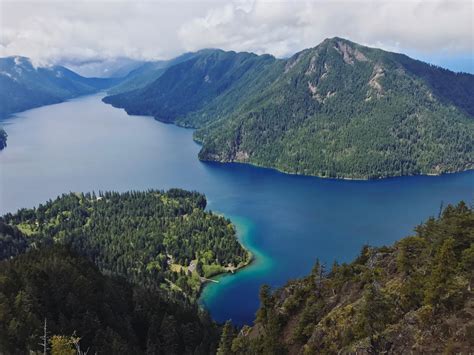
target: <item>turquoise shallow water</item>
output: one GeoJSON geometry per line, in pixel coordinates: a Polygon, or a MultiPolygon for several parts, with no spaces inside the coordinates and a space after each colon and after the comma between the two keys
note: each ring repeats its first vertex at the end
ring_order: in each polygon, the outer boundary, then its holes
{"type": "Polygon", "coordinates": [[[346,181],[287,175],[272,170],[237,164],[203,163],[196,158],[200,147],[192,141],[192,131],[161,123],[149,117],[129,116],[123,111],[101,103],[101,95],[94,95],[62,103],[24,112],[2,123],[9,134],[8,148],[0,153],[0,214],[24,207],[32,207],[64,192],[74,191],[142,189],[179,187],[204,192],[208,199],[208,209],[223,213],[237,225],[240,239],[255,255],[255,262],[240,272],[219,277],[219,284],[209,283],[203,291],[201,302],[217,320],[222,321],[231,318],[237,323],[251,323],[258,305],[258,289],[263,282],[275,287],[285,284],[287,280],[307,274],[317,258],[330,265],[334,260],[349,261],[359,252],[363,244],[381,245],[390,243],[412,232],[413,228],[429,216],[437,214],[441,203],[455,203],[462,199],[473,202],[474,194],[474,171],[437,177],[427,176],[395,178],[375,181],[346,181]]]}
{"type": "MultiPolygon", "coordinates": [[[[236,226],[239,239],[244,246],[252,253],[252,263],[235,273],[228,273],[212,278],[220,283],[208,283],[203,290],[201,295],[200,302],[205,308],[212,308],[216,312],[221,312],[224,314],[228,305],[221,300],[221,294],[225,289],[228,293],[233,291],[239,294],[239,289],[238,285],[244,280],[250,280],[258,276],[263,277],[270,272],[273,266],[273,260],[255,245],[253,240],[254,226],[251,221],[244,218],[232,216],[228,216],[236,226]]],[[[242,313],[250,313],[254,312],[254,306],[250,303],[244,312],[245,301],[239,307],[242,313]]]]}

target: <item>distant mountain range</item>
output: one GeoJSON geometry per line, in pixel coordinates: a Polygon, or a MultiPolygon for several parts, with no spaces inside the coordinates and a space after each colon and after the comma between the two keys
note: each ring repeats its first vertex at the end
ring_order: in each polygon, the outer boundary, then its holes
{"type": "Polygon", "coordinates": [[[316,47],[304,50],[287,59],[277,59],[271,56],[209,50],[198,51],[188,59],[168,67],[152,82],[146,82],[143,87],[104,98],[104,102],[123,108],[130,114],[152,115],[159,120],[196,128],[195,139],[203,144],[199,157],[204,160],[227,162],[235,161],[275,168],[289,173],[360,179],[419,174],[437,174],[474,168],[474,75],[453,72],[412,59],[404,55],[362,46],[342,38],[332,38],[324,41],[316,47]]]}
{"type": "Polygon", "coordinates": [[[80,75],[85,77],[108,78],[122,78],[128,75],[132,71],[145,64],[146,62],[142,60],[138,60],[119,57],[117,58],[90,60],[65,60],[60,63],[59,64],[71,70],[80,75]]]}
{"type": "Polygon", "coordinates": [[[58,103],[68,99],[82,95],[96,92],[107,88],[118,83],[119,79],[85,78],[62,66],[40,67],[34,67],[29,59],[24,57],[9,57],[0,59],[0,118],[8,116],[10,114],[45,105],[50,104],[58,103]]]}
{"type": "Polygon", "coordinates": [[[60,65],[40,67],[35,67],[28,58],[19,56],[13,57],[0,58],[0,118],[4,118],[10,114],[45,105],[58,103],[68,99],[108,89],[110,93],[119,93],[141,88],[154,81],[170,66],[192,58],[196,53],[187,53],[173,59],[165,61],[159,61],[143,62],[121,59],[95,63],[81,63],[68,66],[84,73],[100,73],[100,77],[84,77],[72,70],[60,65]]]}
{"type": "Polygon", "coordinates": [[[161,76],[165,72],[167,68],[192,58],[193,56],[198,55],[199,52],[195,53],[186,53],[170,60],[152,61],[143,63],[139,66],[128,72],[120,83],[109,90],[109,94],[116,94],[142,88],[153,82],[161,76]]]}

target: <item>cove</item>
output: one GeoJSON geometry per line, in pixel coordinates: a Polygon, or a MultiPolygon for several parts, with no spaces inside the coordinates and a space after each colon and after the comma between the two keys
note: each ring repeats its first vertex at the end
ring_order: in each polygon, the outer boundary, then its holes
{"type": "Polygon", "coordinates": [[[100,94],[80,98],[59,104],[26,111],[1,122],[9,134],[8,147],[0,153],[0,213],[13,212],[22,207],[33,207],[64,192],[76,191],[165,189],[177,187],[204,192],[208,199],[208,209],[224,214],[236,224],[241,241],[255,255],[255,262],[239,272],[218,277],[219,283],[206,284],[200,301],[217,321],[231,319],[238,324],[251,324],[258,305],[258,289],[264,282],[274,287],[284,285],[289,279],[307,275],[317,257],[329,267],[333,261],[349,261],[356,256],[364,244],[378,245],[389,244],[411,233],[414,227],[430,216],[438,214],[441,204],[455,203],[462,199],[472,204],[474,195],[474,172],[445,175],[395,178],[373,181],[348,181],[289,175],[272,170],[237,164],[202,163],[197,158],[199,147],[192,139],[192,131],[158,122],[149,117],[127,115],[124,111],[102,103],[100,94]]]}

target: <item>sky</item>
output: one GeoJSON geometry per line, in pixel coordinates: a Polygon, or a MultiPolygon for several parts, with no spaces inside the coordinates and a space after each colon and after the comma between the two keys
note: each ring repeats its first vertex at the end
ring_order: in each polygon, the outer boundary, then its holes
{"type": "Polygon", "coordinates": [[[336,36],[343,37],[362,44],[408,54],[414,57],[459,71],[474,72],[474,17],[472,0],[290,0],[283,1],[247,0],[164,1],[160,0],[28,0],[0,0],[0,56],[21,55],[30,57],[35,65],[63,64],[78,65],[116,58],[130,58],[138,60],[169,59],[184,52],[207,48],[254,52],[258,54],[268,53],[280,57],[289,56],[302,49],[315,46],[326,38],[336,36]]]}

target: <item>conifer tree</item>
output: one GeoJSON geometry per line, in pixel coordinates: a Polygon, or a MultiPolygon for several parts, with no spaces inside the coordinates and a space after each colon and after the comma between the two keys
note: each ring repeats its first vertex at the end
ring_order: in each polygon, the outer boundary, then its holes
{"type": "Polygon", "coordinates": [[[430,304],[436,311],[442,304],[446,305],[445,298],[450,292],[453,286],[453,282],[452,275],[453,275],[457,265],[456,258],[454,251],[455,240],[451,237],[445,240],[439,249],[435,257],[433,268],[425,298],[426,303],[430,304]]]}
{"type": "Polygon", "coordinates": [[[233,354],[232,349],[232,342],[235,335],[235,332],[232,324],[230,320],[228,320],[225,324],[223,328],[217,353],[219,355],[228,355],[233,354]]]}

